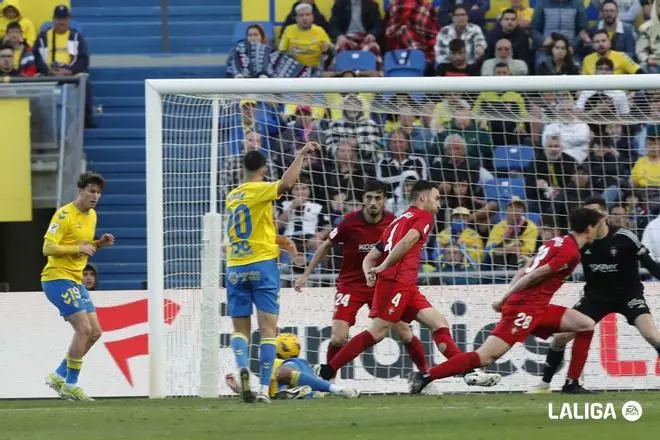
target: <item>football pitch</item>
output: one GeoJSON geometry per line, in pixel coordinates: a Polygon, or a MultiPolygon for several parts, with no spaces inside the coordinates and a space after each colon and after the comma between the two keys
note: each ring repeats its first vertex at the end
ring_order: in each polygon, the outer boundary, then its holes
{"type": "Polygon", "coordinates": [[[623,392],[571,397],[558,394],[540,396],[517,394],[487,394],[420,396],[368,396],[351,400],[329,397],[324,399],[301,401],[278,401],[271,404],[247,405],[236,399],[172,399],[153,401],[139,399],[127,400],[103,400],[87,403],[41,400],[0,401],[0,439],[5,440],[197,440],[216,439],[283,440],[300,439],[323,440],[456,439],[513,440],[530,438],[534,440],[559,439],[599,440],[646,439],[656,438],[660,428],[660,392],[623,392]],[[547,405],[551,402],[557,416],[563,403],[576,403],[583,409],[585,403],[612,403],[616,411],[616,420],[549,420],[547,405]],[[626,421],[621,414],[622,403],[633,399],[642,405],[643,414],[637,422],[626,421]]]}

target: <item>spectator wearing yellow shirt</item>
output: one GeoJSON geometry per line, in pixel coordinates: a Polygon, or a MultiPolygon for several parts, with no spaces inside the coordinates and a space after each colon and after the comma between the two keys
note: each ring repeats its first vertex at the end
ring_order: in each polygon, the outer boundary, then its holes
{"type": "Polygon", "coordinates": [[[614,74],[632,74],[641,73],[641,69],[639,65],[632,60],[629,56],[622,52],[611,50],[611,42],[607,30],[602,29],[595,32],[592,38],[592,42],[595,52],[585,57],[583,61],[582,75],[594,75],[596,72],[596,62],[602,57],[610,59],[614,66],[614,74]]]}
{"type": "Polygon", "coordinates": [[[648,127],[647,136],[647,155],[639,158],[632,168],[631,179],[633,186],[637,189],[647,193],[646,200],[657,199],[654,201],[660,201],[660,184],[660,125],[653,125],[648,127]]]}
{"type": "Polygon", "coordinates": [[[469,224],[470,210],[465,207],[457,207],[452,210],[450,224],[442,231],[438,234],[438,242],[441,249],[441,252],[452,244],[459,246],[461,252],[473,267],[480,264],[484,255],[484,246],[483,241],[478,232],[469,224]]]}
{"type": "Polygon", "coordinates": [[[302,3],[295,7],[296,17],[296,24],[289,25],[284,31],[279,46],[279,50],[288,53],[301,63],[307,66],[322,67],[323,54],[331,54],[332,50],[332,44],[330,38],[324,29],[312,23],[314,19],[312,6],[307,3],[302,3]]]}
{"type": "Polygon", "coordinates": [[[21,13],[19,0],[5,0],[0,6],[1,7],[0,16],[0,41],[5,34],[8,23],[16,22],[20,24],[24,39],[30,46],[34,45],[37,35],[34,25],[30,19],[23,17],[21,13]]]}
{"type": "Polygon", "coordinates": [[[526,205],[524,201],[518,197],[514,196],[507,206],[506,218],[495,225],[491,231],[486,246],[486,251],[490,256],[490,260],[492,264],[501,266],[516,267],[518,258],[522,256],[530,256],[534,252],[539,232],[537,225],[525,217],[526,205]]]}
{"type": "Polygon", "coordinates": [[[526,30],[530,28],[534,12],[534,9],[529,6],[529,0],[510,0],[510,6],[501,9],[500,15],[509,8],[514,10],[517,14],[518,22],[518,26],[523,29],[526,30]]]}

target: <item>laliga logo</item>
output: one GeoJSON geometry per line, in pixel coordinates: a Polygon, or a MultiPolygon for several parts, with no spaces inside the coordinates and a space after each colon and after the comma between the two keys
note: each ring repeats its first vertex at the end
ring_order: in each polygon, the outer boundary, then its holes
{"type": "MultiPolygon", "coordinates": [[[[617,416],[614,405],[610,403],[603,404],[586,402],[582,404],[576,403],[568,403],[564,402],[561,406],[559,413],[555,413],[553,403],[548,403],[548,418],[552,420],[605,420],[609,419],[616,420],[617,416]]],[[[621,414],[624,419],[630,422],[634,422],[640,419],[643,413],[642,407],[637,401],[627,401],[622,405],[621,414]]]]}
{"type": "MultiPolygon", "coordinates": [[[[135,302],[109,307],[96,307],[97,314],[102,330],[106,332],[117,330],[131,326],[148,322],[148,301],[144,299],[135,302]]],[[[132,375],[128,363],[131,358],[148,354],[148,335],[147,333],[132,337],[114,341],[105,342],[105,346],[129,384],[133,387],[132,375]]],[[[173,323],[181,309],[180,305],[168,299],[164,299],[164,321],[168,326],[173,323]]]]}

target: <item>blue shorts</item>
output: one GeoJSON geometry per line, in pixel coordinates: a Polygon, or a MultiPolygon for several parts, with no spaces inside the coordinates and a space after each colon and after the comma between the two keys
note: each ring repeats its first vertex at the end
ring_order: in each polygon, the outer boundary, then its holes
{"type": "Polygon", "coordinates": [[[73,314],[83,311],[90,313],[96,312],[88,291],[85,287],[70,280],[62,279],[42,282],[42,287],[48,299],[59,311],[61,316],[65,318],[73,314]]]}
{"type": "Polygon", "coordinates": [[[299,358],[292,358],[284,361],[280,366],[280,368],[286,367],[304,374],[313,376],[315,375],[312,368],[309,363],[305,359],[299,358]]]}
{"type": "Polygon", "coordinates": [[[252,315],[253,303],[259,311],[279,315],[279,268],[276,259],[226,268],[228,312],[231,317],[243,317],[252,315]]]}

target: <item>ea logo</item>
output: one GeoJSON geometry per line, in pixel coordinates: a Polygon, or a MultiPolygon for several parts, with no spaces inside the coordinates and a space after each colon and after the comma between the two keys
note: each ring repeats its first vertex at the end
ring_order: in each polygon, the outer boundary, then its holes
{"type": "Polygon", "coordinates": [[[638,420],[642,417],[643,412],[642,407],[638,402],[634,401],[628,401],[623,404],[622,409],[622,415],[624,419],[630,422],[634,422],[638,420]]]}

